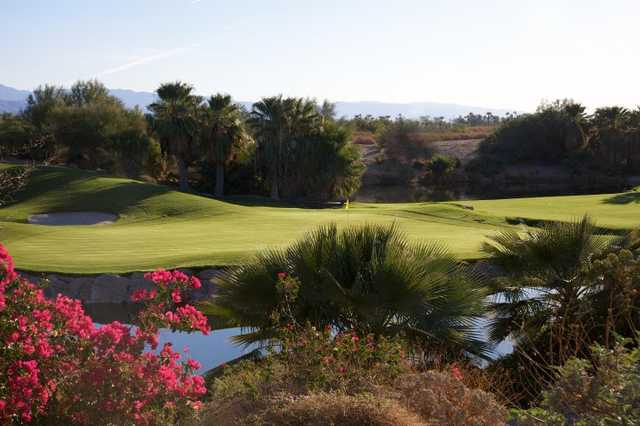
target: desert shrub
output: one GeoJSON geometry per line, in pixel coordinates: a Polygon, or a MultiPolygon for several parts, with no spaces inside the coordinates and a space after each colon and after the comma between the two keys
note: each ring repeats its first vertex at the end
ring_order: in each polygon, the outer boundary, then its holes
{"type": "Polygon", "coordinates": [[[289,425],[315,424],[426,425],[503,425],[507,411],[490,394],[480,390],[467,388],[463,382],[463,373],[455,366],[448,372],[416,372],[398,340],[376,340],[369,336],[363,339],[352,333],[333,335],[328,331],[318,331],[311,327],[284,329],[281,350],[260,361],[249,361],[227,368],[223,376],[215,380],[212,390],[212,399],[202,417],[205,424],[266,424],[289,425]]]}
{"type": "Polygon", "coordinates": [[[507,412],[504,407],[497,403],[493,395],[481,390],[468,388],[454,368],[451,374],[434,371],[404,375],[397,380],[395,390],[398,394],[396,400],[404,401],[404,405],[412,412],[418,414],[425,424],[440,425],[497,425],[504,424],[507,412]]]}
{"type": "Polygon", "coordinates": [[[228,367],[225,376],[214,381],[213,394],[218,397],[244,396],[256,399],[268,388],[270,392],[303,389],[314,391],[325,391],[336,390],[352,392],[369,388],[375,384],[389,383],[408,368],[404,355],[403,345],[400,340],[370,335],[360,337],[355,332],[346,332],[335,335],[330,328],[319,330],[310,325],[302,327],[290,324],[281,329],[277,339],[277,343],[269,356],[259,362],[247,361],[228,367]]]}
{"type": "Polygon", "coordinates": [[[417,158],[430,157],[433,151],[429,142],[422,137],[420,133],[422,128],[418,122],[411,120],[399,119],[383,128],[377,138],[378,144],[383,148],[387,158],[402,161],[408,161],[417,158]]]}
{"type": "Polygon", "coordinates": [[[449,174],[453,172],[455,168],[459,166],[459,161],[450,157],[442,155],[436,155],[428,161],[426,165],[427,170],[429,173],[429,178],[437,184],[441,183],[444,178],[449,174]]]}
{"type": "Polygon", "coordinates": [[[180,363],[180,354],[172,350],[170,343],[165,345],[159,353],[145,350],[147,344],[155,351],[158,344],[158,327],[165,327],[185,331],[199,330],[208,333],[206,318],[192,306],[181,302],[190,290],[200,285],[198,280],[177,272],[157,271],[146,276],[156,284],[155,290],[137,292],[134,298],[147,303],[141,314],[139,327],[135,330],[116,321],[99,327],[85,314],[80,301],[60,295],[53,301],[45,299],[43,289],[18,276],[8,252],[0,244],[0,423],[79,424],[174,424],[180,419],[191,417],[200,405],[199,399],[206,391],[203,378],[193,374],[201,366],[194,360],[180,363]]]}
{"type": "Polygon", "coordinates": [[[545,393],[541,406],[527,410],[515,410],[512,414],[518,425],[580,425],[584,426],[629,425],[640,424],[640,349],[629,350],[622,344],[618,344],[612,350],[597,345],[592,347],[591,359],[572,358],[558,370],[558,379],[545,393]]]}
{"type": "Polygon", "coordinates": [[[274,399],[264,411],[245,420],[246,424],[262,424],[299,426],[310,425],[332,425],[359,426],[363,425],[378,426],[408,426],[424,424],[419,417],[402,406],[398,401],[368,394],[348,395],[336,392],[331,393],[313,393],[293,399],[283,396],[274,399]]]}

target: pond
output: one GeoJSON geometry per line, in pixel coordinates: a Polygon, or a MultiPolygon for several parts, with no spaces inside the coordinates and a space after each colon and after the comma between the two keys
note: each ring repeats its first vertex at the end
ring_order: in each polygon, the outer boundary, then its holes
{"type": "MultiPolygon", "coordinates": [[[[233,342],[232,338],[244,332],[241,327],[213,330],[208,336],[201,333],[188,333],[161,329],[159,333],[159,349],[166,343],[171,343],[175,351],[181,353],[185,359],[192,358],[200,362],[202,366],[198,373],[203,373],[225,363],[232,361],[257,349],[257,345],[239,345],[233,342]]],[[[126,324],[133,323],[139,309],[138,305],[127,303],[101,303],[97,304],[84,304],[86,313],[92,317],[97,324],[103,324],[116,321],[126,324]]],[[[216,322],[210,322],[215,327],[216,322]]]]}
{"type": "MultiPolygon", "coordinates": [[[[182,352],[185,347],[189,351],[183,355],[187,358],[192,358],[200,362],[202,366],[198,372],[202,373],[254,351],[258,347],[254,345],[239,345],[233,342],[232,338],[244,332],[241,327],[214,330],[208,336],[198,333],[175,332],[165,329],[160,331],[159,345],[160,349],[164,343],[172,343],[175,351],[182,352]]],[[[138,309],[137,305],[126,303],[128,304],[85,304],[85,311],[98,323],[105,323],[116,321],[131,324],[135,318],[138,309]]],[[[494,348],[494,359],[512,352],[513,348],[511,341],[505,340],[494,348]]],[[[484,338],[488,340],[488,318],[481,323],[480,330],[484,338]]],[[[215,328],[215,320],[210,323],[215,328]]]]}

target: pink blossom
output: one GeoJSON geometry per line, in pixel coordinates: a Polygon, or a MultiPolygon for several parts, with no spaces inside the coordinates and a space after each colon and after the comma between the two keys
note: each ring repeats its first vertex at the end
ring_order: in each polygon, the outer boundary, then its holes
{"type": "Polygon", "coordinates": [[[179,353],[174,352],[170,344],[165,346],[160,355],[145,350],[145,343],[157,348],[159,327],[169,326],[186,331],[200,330],[207,333],[209,329],[206,317],[193,306],[187,305],[172,310],[176,303],[175,296],[190,288],[197,288],[199,282],[181,272],[157,271],[149,275],[158,287],[150,291],[136,292],[134,297],[145,304],[139,319],[141,326],[133,332],[131,327],[115,322],[97,327],[83,309],[80,301],[59,295],[53,301],[45,299],[43,289],[18,276],[13,269],[13,261],[4,247],[0,244],[0,345],[3,349],[0,359],[0,425],[17,420],[25,423],[36,421],[44,415],[71,423],[96,424],[102,422],[104,413],[109,412],[138,424],[152,424],[157,410],[174,409],[178,411],[199,408],[199,399],[206,391],[202,377],[192,375],[200,367],[196,360],[188,360],[182,365],[179,353]]]}

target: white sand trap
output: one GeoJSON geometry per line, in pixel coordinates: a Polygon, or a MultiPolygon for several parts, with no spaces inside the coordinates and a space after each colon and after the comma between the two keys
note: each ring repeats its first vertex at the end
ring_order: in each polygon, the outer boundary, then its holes
{"type": "Polygon", "coordinates": [[[85,225],[100,225],[113,224],[118,218],[118,216],[110,213],[94,212],[66,212],[62,213],[52,213],[32,215],[27,219],[30,224],[56,226],[85,225]]]}

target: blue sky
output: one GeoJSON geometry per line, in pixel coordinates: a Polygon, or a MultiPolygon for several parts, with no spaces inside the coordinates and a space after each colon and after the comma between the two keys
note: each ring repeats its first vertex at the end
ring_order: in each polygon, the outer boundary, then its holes
{"type": "Polygon", "coordinates": [[[27,90],[45,82],[68,84],[77,79],[100,78],[108,87],[152,91],[161,82],[179,79],[191,82],[202,95],[220,91],[232,94],[236,99],[249,101],[275,93],[339,100],[373,100],[395,102],[434,101],[531,110],[543,99],[571,97],[592,107],[604,104],[619,104],[632,107],[640,103],[640,1],[634,0],[483,0],[340,0],[309,1],[305,0],[226,0],[3,0],[0,9],[0,83],[27,90]]]}

